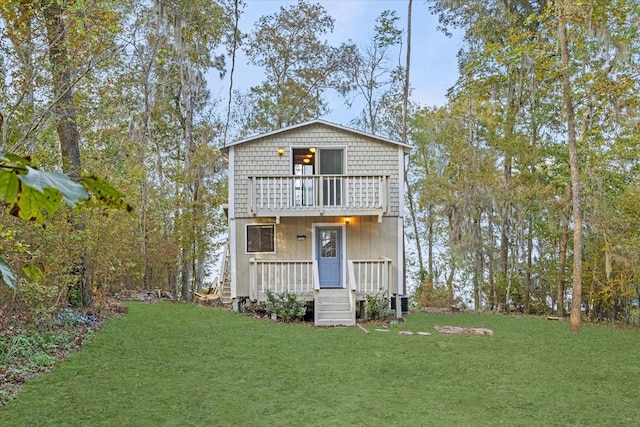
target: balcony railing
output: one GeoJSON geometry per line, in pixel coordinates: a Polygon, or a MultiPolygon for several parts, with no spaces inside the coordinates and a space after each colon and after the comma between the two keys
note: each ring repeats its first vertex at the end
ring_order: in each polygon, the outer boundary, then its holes
{"type": "Polygon", "coordinates": [[[251,213],[258,216],[291,216],[334,215],[376,215],[380,216],[388,211],[388,177],[383,175],[307,175],[305,176],[257,176],[249,177],[249,193],[251,213]]]}

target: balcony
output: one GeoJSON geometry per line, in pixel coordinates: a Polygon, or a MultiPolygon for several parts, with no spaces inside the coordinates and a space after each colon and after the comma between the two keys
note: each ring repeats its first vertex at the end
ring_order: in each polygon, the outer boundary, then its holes
{"type": "Polygon", "coordinates": [[[278,218],[288,216],[377,216],[380,222],[383,214],[388,212],[389,177],[381,175],[305,175],[303,176],[255,176],[249,177],[249,188],[250,210],[253,215],[261,217],[266,216],[278,218]]]}

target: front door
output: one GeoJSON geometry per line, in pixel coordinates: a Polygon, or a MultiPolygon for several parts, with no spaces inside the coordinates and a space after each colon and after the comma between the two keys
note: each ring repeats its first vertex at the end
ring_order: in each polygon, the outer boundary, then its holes
{"type": "Polygon", "coordinates": [[[342,288],[342,227],[317,227],[316,242],[316,249],[318,264],[320,288],[342,288]]]}

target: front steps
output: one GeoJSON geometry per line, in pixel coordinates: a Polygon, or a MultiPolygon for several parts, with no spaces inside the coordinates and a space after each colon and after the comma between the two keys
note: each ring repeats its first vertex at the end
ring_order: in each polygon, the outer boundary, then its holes
{"type": "Polygon", "coordinates": [[[314,322],[316,326],[351,326],[355,325],[355,310],[351,303],[350,293],[350,289],[321,289],[315,294],[314,307],[314,322]]]}

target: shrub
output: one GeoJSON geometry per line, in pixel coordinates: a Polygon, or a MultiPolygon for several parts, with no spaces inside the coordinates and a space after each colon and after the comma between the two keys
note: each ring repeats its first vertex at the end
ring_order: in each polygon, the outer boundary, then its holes
{"type": "Polygon", "coordinates": [[[365,320],[381,320],[389,318],[395,316],[395,310],[391,310],[389,307],[389,301],[385,294],[379,294],[375,295],[367,295],[364,309],[365,313],[365,320]]]}
{"type": "Polygon", "coordinates": [[[276,314],[276,316],[286,322],[302,319],[306,313],[306,303],[303,301],[298,299],[298,296],[294,293],[286,292],[286,291],[280,294],[275,294],[270,291],[267,291],[266,296],[267,300],[266,307],[267,315],[276,314]]]}
{"type": "Polygon", "coordinates": [[[419,307],[423,308],[425,307],[448,308],[457,303],[456,299],[452,299],[449,291],[446,286],[434,285],[428,276],[417,288],[414,293],[413,296],[419,307]]]}

